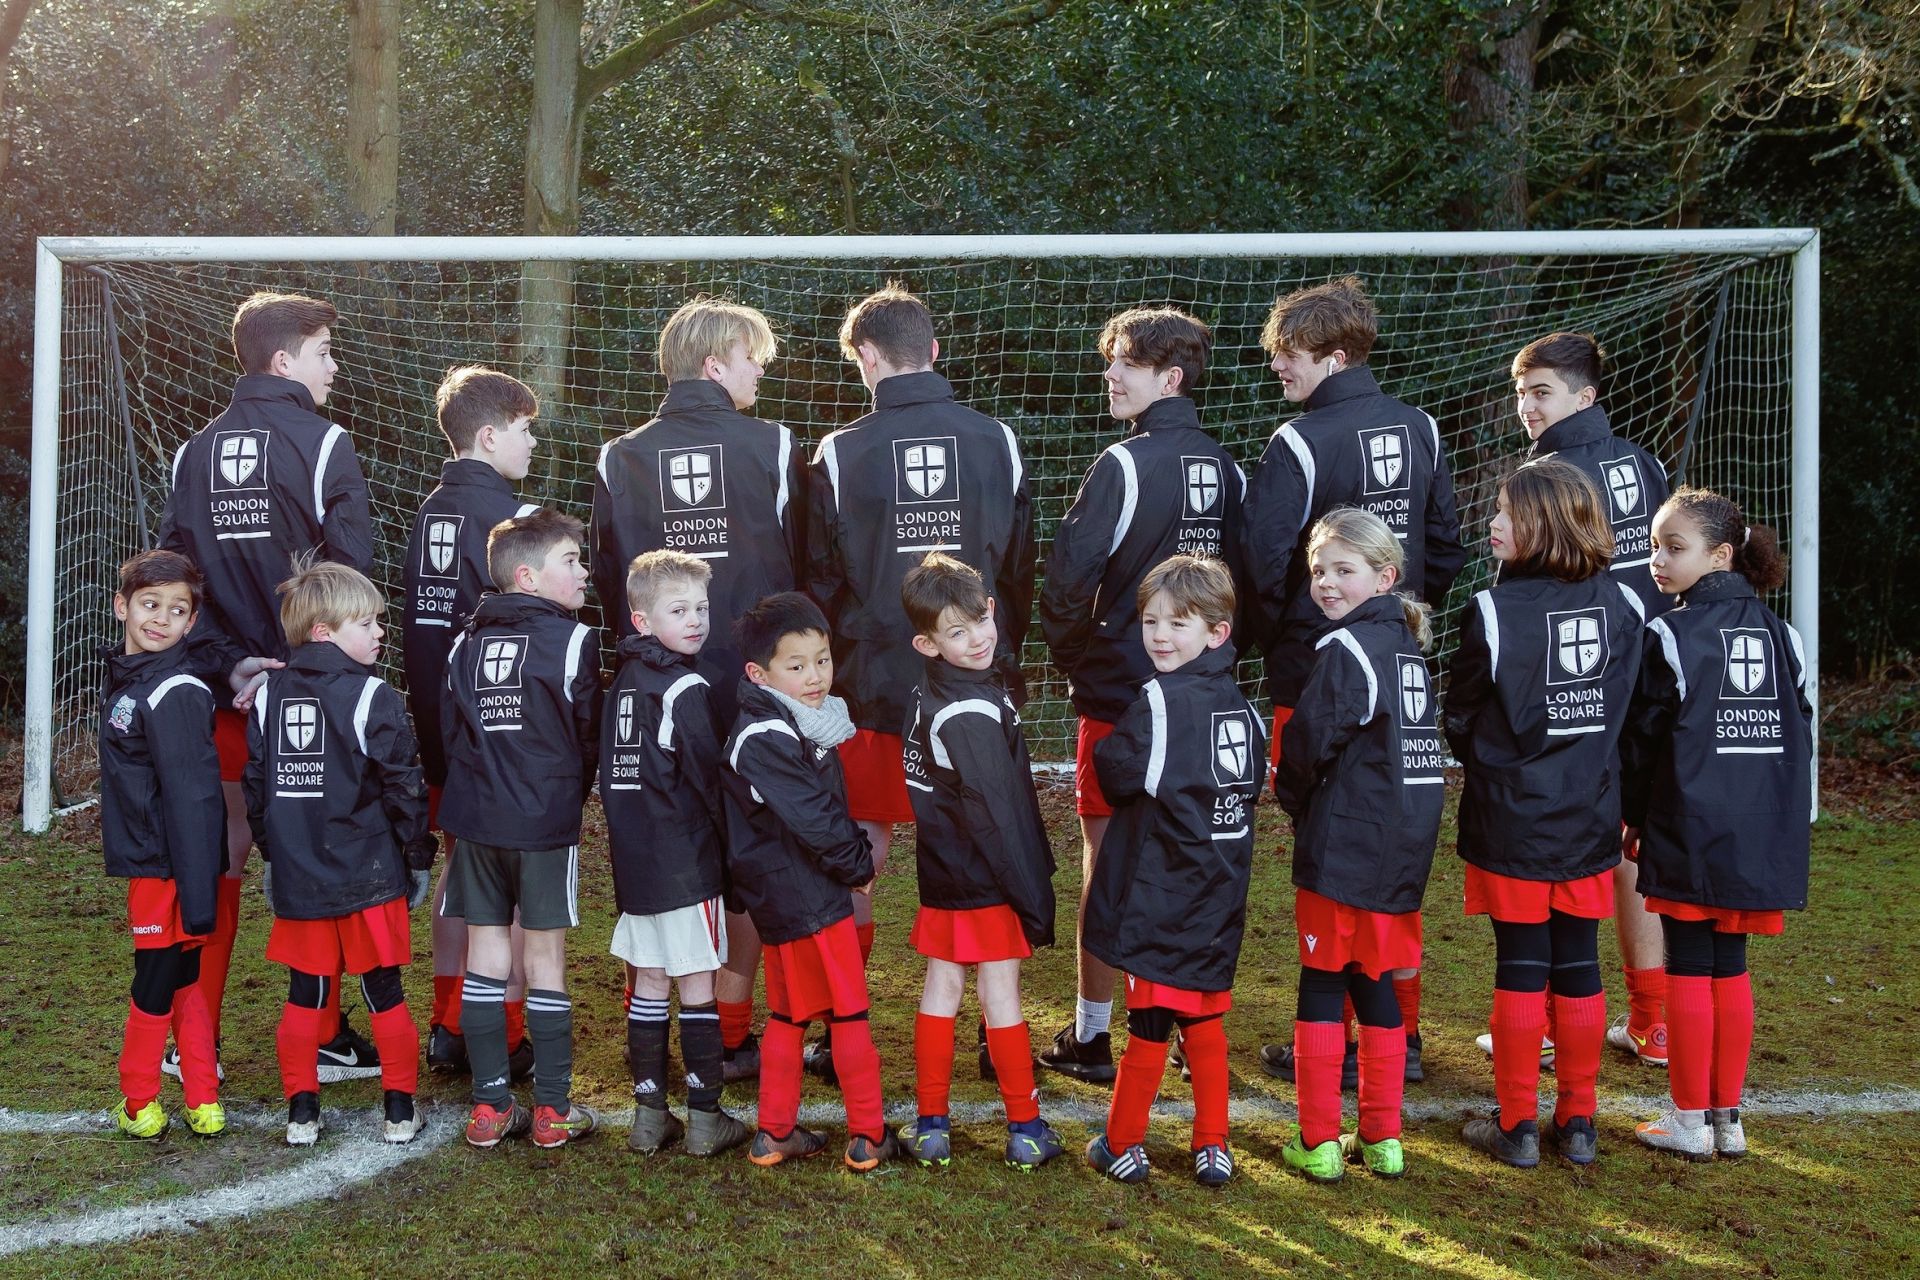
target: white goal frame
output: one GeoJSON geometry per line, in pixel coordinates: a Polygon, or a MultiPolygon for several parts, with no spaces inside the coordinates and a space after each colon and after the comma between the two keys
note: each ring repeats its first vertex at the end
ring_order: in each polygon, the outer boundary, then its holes
{"type": "Polygon", "coordinates": [[[1753,254],[1774,257],[1791,254],[1790,415],[1791,615],[1804,643],[1810,696],[1816,703],[1819,665],[1819,231],[1811,228],[1762,229],[1290,234],[623,237],[41,237],[37,241],[22,819],[28,832],[46,831],[53,816],[55,576],[61,409],[63,271],[67,265],[115,261],[304,263],[421,261],[516,262],[922,259],[949,261],[998,257],[1097,258],[1413,258],[1753,254]]]}

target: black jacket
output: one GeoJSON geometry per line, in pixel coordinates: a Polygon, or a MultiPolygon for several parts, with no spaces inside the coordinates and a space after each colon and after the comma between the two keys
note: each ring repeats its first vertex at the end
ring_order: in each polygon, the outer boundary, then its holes
{"type": "Polygon", "coordinates": [[[485,594],[449,656],[441,721],[449,773],[438,815],[440,826],[454,836],[478,843],[525,851],[545,851],[579,844],[582,808],[594,778],[599,748],[600,692],[597,649],[592,630],[559,604],[523,592],[485,594]]]}
{"type": "Polygon", "coordinates": [[[1580,467],[1595,483],[1610,521],[1616,543],[1610,572],[1640,599],[1647,620],[1660,615],[1673,606],[1673,598],[1658,591],[1651,574],[1651,519],[1670,494],[1666,469],[1646,450],[1613,434],[1603,407],[1595,405],[1575,413],[1546,429],[1532,444],[1529,461],[1554,457],[1580,467]]]}
{"type": "Polygon", "coordinates": [[[1115,810],[1103,841],[1082,918],[1082,942],[1088,952],[1129,975],[1189,990],[1211,992],[1231,989],[1241,945],[1252,858],[1254,810],[1267,756],[1264,723],[1234,681],[1235,652],[1230,644],[1206,651],[1183,667],[1152,679],[1093,753],[1099,784],[1115,810]]]}
{"type": "Polygon", "coordinates": [[[706,560],[713,574],[709,589],[710,633],[697,664],[709,680],[719,716],[716,734],[732,723],[734,692],[745,665],[731,637],[734,619],[765,596],[795,589],[805,554],[803,456],[790,429],[736,411],[725,388],[703,379],[671,383],[657,418],[603,446],[598,459],[590,532],[592,578],[609,637],[634,635],[625,587],[627,568],[638,554],[657,549],[677,550],[706,560]]]}
{"type": "Polygon", "coordinates": [[[1154,669],[1140,637],[1137,591],[1146,574],[1164,559],[1179,553],[1213,556],[1226,562],[1244,596],[1240,522],[1246,479],[1238,466],[1214,438],[1202,431],[1193,400],[1174,396],[1151,404],[1133,423],[1133,433],[1105,449],[1089,469],[1050,549],[1040,604],[1041,623],[1056,664],[1068,678],[1075,712],[1111,723],[1133,703],[1154,669]]]}
{"type": "Polygon", "coordinates": [[[408,895],[408,869],[427,870],[436,846],[427,829],[427,797],[411,725],[400,695],[332,643],[301,644],[257,693],[249,726],[249,759],[242,778],[253,838],[273,865],[272,906],[277,917],[302,920],[340,917],[408,895]]]}
{"type": "Polygon", "coordinates": [[[734,899],[751,917],[764,943],[778,944],[805,938],[853,914],[849,890],[872,880],[875,869],[867,836],[848,815],[844,779],[837,751],[802,738],[792,717],[772,694],[743,679],[737,692],[739,716],[727,747],[728,768],[723,771],[728,878],[734,899]]]}
{"type": "Polygon", "coordinates": [[[889,734],[897,733],[922,667],[900,599],[901,581],[931,550],[945,551],[980,571],[995,601],[1006,676],[1017,703],[1025,701],[1018,675],[1018,658],[1031,615],[1036,550],[1025,468],[1017,440],[1006,425],[955,403],[951,383],[930,370],[884,378],[874,390],[874,411],[820,441],[810,467],[807,587],[832,623],[836,692],[847,700],[856,726],[889,734]]]}
{"type": "Polygon", "coordinates": [[[709,686],[691,657],[670,651],[654,636],[629,635],[618,646],[619,667],[607,695],[601,726],[599,773],[617,906],[621,913],[640,916],[661,914],[723,895],[724,847],[721,784],[722,746],[714,732],[709,686]]]}
{"type": "Polygon", "coordinates": [[[440,711],[448,655],[456,635],[485,592],[494,589],[487,561],[487,537],[497,523],[538,510],[537,505],[521,503],[506,479],[487,462],[469,458],[445,462],[439,484],[424,501],[411,530],[406,550],[402,631],[407,700],[416,724],[426,781],[432,786],[444,786],[447,769],[440,731],[440,711]]]}
{"type": "Polygon", "coordinates": [[[175,880],[183,927],[191,934],[210,934],[214,925],[217,880],[227,868],[225,807],[213,734],[213,695],[203,682],[188,672],[188,647],[184,640],[156,654],[107,651],[100,704],[99,740],[102,849],[107,875],[123,878],[170,878],[175,880]]]}
{"type": "Polygon", "coordinates": [[[1436,724],[1431,672],[1394,596],[1374,597],[1353,608],[1318,644],[1319,655],[1282,736],[1281,757],[1275,773],[1275,794],[1294,824],[1293,884],[1365,911],[1399,914],[1420,908],[1436,844],[1443,805],[1445,752],[1436,724]]]}
{"type": "Polygon", "coordinates": [[[1563,882],[1609,870],[1619,860],[1619,739],[1639,670],[1642,633],[1638,596],[1609,574],[1570,584],[1547,576],[1511,577],[1472,598],[1452,661],[1444,719],[1446,737],[1466,772],[1459,806],[1459,856],[1484,870],[1525,880],[1563,882]]]}
{"type": "Polygon", "coordinates": [[[1013,908],[1030,946],[1048,946],[1054,942],[1055,904],[1051,880],[1055,863],[1034,788],[1031,760],[1016,709],[996,671],[968,671],[934,657],[926,660],[921,684],[915,689],[902,736],[905,774],[916,821],[916,857],[920,902],[927,906],[960,911],[1005,903],[1013,908]]]}
{"type": "Polygon", "coordinates": [[[231,406],[182,445],[174,457],[171,491],[160,526],[159,547],[185,554],[206,576],[205,607],[190,640],[196,650],[211,650],[195,662],[205,670],[228,670],[241,658],[255,655],[285,659],[289,650],[280,625],[276,587],[289,577],[295,554],[316,548],[324,559],[371,574],[374,560],[368,493],[348,432],[319,414],[305,386],[274,375],[247,375],[238,379],[231,406]]]}
{"type": "Polygon", "coordinates": [[[1440,606],[1465,561],[1450,471],[1434,418],[1383,393],[1367,366],[1339,371],[1324,380],[1306,401],[1308,411],[1282,425],[1271,439],[1251,479],[1247,495],[1244,540],[1264,635],[1269,692],[1277,706],[1295,706],[1312,667],[1316,642],[1332,629],[1311,598],[1307,543],[1314,522],[1336,507],[1355,506],[1379,515],[1403,542],[1407,566],[1400,585],[1418,598],[1440,606]]]}
{"type": "Polygon", "coordinates": [[[1813,794],[1812,713],[1805,686],[1807,671],[1798,634],[1761,603],[1744,576],[1723,571],[1705,576],[1686,593],[1682,605],[1648,624],[1638,688],[1622,742],[1626,822],[1640,828],[1639,889],[1646,896],[1741,910],[1804,909],[1807,899],[1813,794]]]}

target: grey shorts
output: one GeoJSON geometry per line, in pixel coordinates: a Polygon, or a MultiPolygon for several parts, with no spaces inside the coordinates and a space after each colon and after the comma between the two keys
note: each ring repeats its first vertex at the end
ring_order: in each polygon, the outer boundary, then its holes
{"type": "Polygon", "coordinates": [[[513,850],[456,838],[448,870],[441,915],[465,919],[469,926],[506,926],[513,923],[517,908],[520,926],[531,931],[578,927],[578,845],[542,851],[513,850]]]}

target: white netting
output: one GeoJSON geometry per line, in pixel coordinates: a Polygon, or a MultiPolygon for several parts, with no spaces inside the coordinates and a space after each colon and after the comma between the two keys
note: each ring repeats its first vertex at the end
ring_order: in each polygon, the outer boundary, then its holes
{"type": "MultiPolygon", "coordinates": [[[[1490,577],[1482,546],[1495,483],[1527,445],[1512,410],[1506,366],[1519,344],[1557,327],[1595,331],[1612,355],[1604,401],[1616,426],[1691,481],[1726,489],[1758,520],[1788,532],[1791,258],[1728,254],[1478,259],[989,259],[964,261],[585,263],[578,266],[565,403],[542,405],[539,451],[525,496],[586,515],[598,445],[649,417],[665,390],[652,358],[659,329],[675,308],[697,293],[724,294],[765,311],[782,341],[754,412],[786,423],[810,443],[863,413],[868,396],[837,350],[836,330],[850,300],[897,276],[928,300],[937,316],[942,370],[965,402],[1012,425],[1031,467],[1043,553],[1087,466],[1118,433],[1107,413],[1095,337],[1113,311],[1147,301],[1188,306],[1215,327],[1216,351],[1199,399],[1203,421],[1250,470],[1277,424],[1292,414],[1258,344],[1259,328],[1278,294],[1353,271],[1367,280],[1381,312],[1381,341],[1370,361],[1385,388],[1437,417],[1450,453],[1466,539],[1476,552],[1441,618],[1441,660],[1450,649],[1457,605],[1490,577]]],[[[517,373],[518,265],[509,263],[205,264],[119,262],[65,271],[55,690],[56,775],[68,796],[89,785],[98,646],[111,639],[111,573],[157,526],[176,445],[225,406],[236,371],[227,335],[236,302],[260,287],[317,294],[341,310],[333,346],[342,369],[326,411],[353,432],[370,485],[383,584],[396,599],[405,533],[447,454],[432,415],[432,393],[449,365],[481,361],[517,373]]],[[[1035,697],[1025,716],[1036,759],[1071,756],[1071,711],[1035,627],[1024,656],[1035,697]]]]}

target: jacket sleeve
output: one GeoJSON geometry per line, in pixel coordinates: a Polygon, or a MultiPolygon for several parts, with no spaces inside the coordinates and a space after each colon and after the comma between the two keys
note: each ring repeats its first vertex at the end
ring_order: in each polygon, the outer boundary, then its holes
{"type": "Polygon", "coordinates": [[[825,875],[852,888],[872,880],[874,869],[868,838],[823,784],[805,756],[811,750],[801,739],[782,733],[756,733],[737,744],[735,768],[760,794],[764,803],[825,875]]]}
{"type": "Polygon", "coordinates": [[[323,505],[321,514],[325,558],[331,562],[348,565],[370,576],[374,571],[374,551],[368,490],[350,437],[344,437],[341,446],[328,456],[326,473],[322,478],[323,505]]]}
{"type": "Polygon", "coordinates": [[[588,532],[591,575],[594,594],[609,643],[628,631],[624,584],[626,567],[618,540],[614,498],[606,479],[610,447],[603,447],[596,472],[588,532]]]}
{"type": "Polygon", "coordinates": [[[571,674],[569,683],[570,699],[578,755],[582,763],[582,800],[591,792],[598,770],[600,716],[603,693],[601,686],[597,644],[591,631],[587,641],[581,645],[576,668],[571,674]]]}
{"type": "Polygon", "coordinates": [[[1016,802],[1021,787],[1031,792],[1033,781],[1016,768],[1000,721],[977,711],[950,716],[940,727],[938,749],[946,754],[959,779],[963,814],[976,851],[980,853],[1020,921],[1025,937],[1035,947],[1053,943],[1054,904],[1050,873],[1052,858],[1050,848],[1035,849],[1028,811],[1016,802]]]}
{"type": "Polygon", "coordinates": [[[1009,533],[1008,555],[994,589],[1002,612],[997,620],[1000,632],[1008,641],[1013,653],[1019,656],[1032,618],[1037,550],[1032,504],[1024,460],[1018,459],[1017,444],[1013,446],[1019,469],[1012,492],[1012,522],[1009,533]]]}
{"type": "Polygon", "coordinates": [[[835,440],[831,436],[822,441],[807,472],[805,535],[807,551],[803,573],[804,589],[820,606],[830,621],[837,617],[840,599],[847,586],[843,532],[833,480],[833,466],[836,460],[835,440]]]}
{"type": "Polygon", "coordinates": [[[1442,723],[1446,739],[1456,759],[1467,763],[1476,718],[1494,695],[1490,651],[1486,636],[1484,616],[1478,607],[1469,607],[1460,630],[1460,639],[1451,662],[1442,723]]]}
{"type": "MultiPolygon", "coordinates": [[[[784,481],[787,498],[780,520],[783,542],[793,580],[802,589],[806,588],[807,576],[809,497],[808,480],[802,444],[787,427],[782,426],[780,430],[786,433],[788,448],[784,481]]],[[[731,636],[722,638],[731,644],[731,636]]]]}
{"type": "Polygon", "coordinates": [[[428,830],[428,798],[415,736],[399,693],[383,682],[376,691],[365,738],[365,755],[379,782],[382,808],[411,871],[427,870],[431,865],[437,844],[428,830]]]}
{"type": "Polygon", "coordinates": [[[214,927],[217,882],[226,865],[225,809],[221,791],[220,768],[212,731],[212,697],[202,686],[183,682],[168,689],[156,705],[149,704],[146,721],[157,785],[158,818],[165,831],[185,931],[191,934],[209,934],[214,927]]]}
{"type": "Polygon", "coordinates": [[[1093,615],[1095,598],[1113,548],[1113,540],[1123,499],[1124,481],[1121,464],[1109,453],[1103,453],[1090,467],[1070,510],[1057,529],[1046,567],[1046,580],[1040,597],[1040,619],[1045,638],[1058,668],[1071,674],[1085,654],[1096,622],[1093,615]]]}
{"type": "Polygon", "coordinates": [[[1434,427],[1436,449],[1432,482],[1429,489],[1425,523],[1424,600],[1438,610],[1443,606],[1451,586],[1465,564],[1467,556],[1460,537],[1460,527],[1453,485],[1444,447],[1439,443],[1437,423],[1434,427]]]}
{"type": "Polygon", "coordinates": [[[1669,746],[1681,703],[1677,674],[1668,661],[1662,641],[1663,628],[1657,625],[1645,629],[1639,674],[1620,738],[1622,822],[1629,827],[1643,827],[1650,800],[1654,773],[1665,748],[1669,746]]]}
{"type": "Polygon", "coordinates": [[[271,861],[271,851],[266,841],[265,822],[266,790],[264,751],[264,719],[269,710],[269,689],[272,682],[270,677],[267,685],[258,690],[252,709],[246,718],[248,753],[242,776],[242,789],[247,808],[250,831],[255,846],[260,849],[263,859],[271,861]]]}
{"type": "Polygon", "coordinates": [[[1150,683],[1122,715],[1111,734],[1095,745],[1093,755],[1096,774],[1103,795],[1111,802],[1158,790],[1153,764],[1157,752],[1163,762],[1165,753],[1165,715],[1154,715],[1155,700],[1162,696],[1157,682],[1150,683]]]}
{"type": "Polygon", "coordinates": [[[693,790],[701,799],[716,831],[724,831],[724,807],[719,770],[724,748],[715,731],[709,686],[702,681],[688,684],[675,698],[671,708],[671,729],[663,721],[659,746],[673,753],[679,786],[693,790]]]}
{"type": "Polygon", "coordinates": [[[1287,574],[1308,513],[1311,496],[1302,463],[1277,431],[1249,479],[1242,515],[1241,552],[1252,591],[1254,612],[1262,629],[1273,626],[1284,615],[1287,574]]]}
{"type": "Polygon", "coordinates": [[[1324,645],[1293,713],[1282,730],[1281,757],[1274,776],[1274,792],[1280,804],[1297,825],[1304,819],[1307,801],[1319,777],[1372,716],[1365,674],[1359,667],[1360,659],[1336,641],[1324,645]]]}

